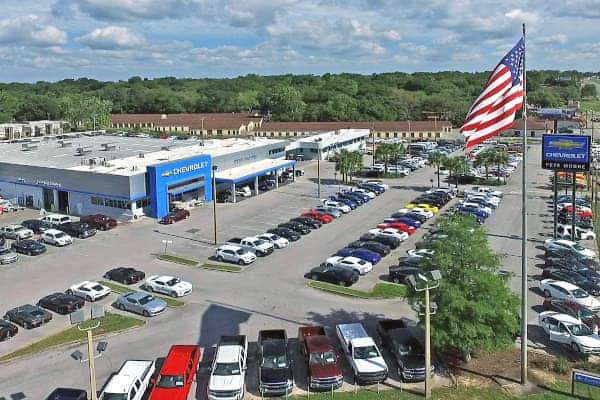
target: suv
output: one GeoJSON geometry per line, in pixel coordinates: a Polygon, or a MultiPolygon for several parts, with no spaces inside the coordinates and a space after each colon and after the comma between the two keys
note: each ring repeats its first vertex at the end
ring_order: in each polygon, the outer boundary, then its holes
{"type": "Polygon", "coordinates": [[[226,244],[218,247],[215,256],[218,261],[227,261],[239,264],[244,265],[250,264],[256,260],[256,256],[254,253],[236,245],[230,245],[226,244]]]}
{"type": "Polygon", "coordinates": [[[117,225],[116,219],[107,216],[102,214],[96,214],[92,215],[83,216],[80,218],[80,222],[86,223],[93,227],[97,229],[103,230],[103,231],[115,228],[117,225]]]}
{"type": "Polygon", "coordinates": [[[89,224],[81,222],[69,222],[61,225],[60,230],[72,236],[77,238],[82,239],[88,238],[96,234],[96,229],[91,227],[89,224]]]}
{"type": "Polygon", "coordinates": [[[188,210],[180,209],[179,210],[175,210],[171,212],[162,218],[160,221],[161,224],[172,224],[175,222],[186,219],[190,216],[190,212],[188,210]]]}
{"type": "Polygon", "coordinates": [[[52,226],[49,222],[43,221],[36,219],[32,219],[34,220],[26,220],[21,223],[21,225],[33,231],[35,234],[39,234],[43,232],[48,229],[52,228],[52,226]]]}
{"type": "Polygon", "coordinates": [[[56,388],[45,400],[88,400],[87,391],[79,389],[63,388],[56,388]]]}
{"type": "Polygon", "coordinates": [[[240,400],[244,397],[245,391],[245,378],[247,367],[247,356],[248,344],[246,336],[240,335],[238,336],[221,336],[216,349],[216,354],[211,367],[210,377],[207,387],[208,400],[240,400]]]}
{"type": "Polygon", "coordinates": [[[4,238],[16,240],[27,239],[32,237],[34,233],[33,231],[21,225],[14,224],[10,225],[4,226],[0,228],[0,233],[4,238]]]}
{"type": "Polygon", "coordinates": [[[152,377],[155,371],[155,365],[154,361],[138,360],[130,360],[125,362],[117,373],[111,376],[98,397],[98,400],[113,400],[117,399],[128,400],[141,400],[149,386],[152,377]]]}
{"type": "Polygon", "coordinates": [[[156,379],[156,383],[152,389],[148,398],[150,400],[164,400],[187,399],[193,382],[194,382],[202,356],[202,349],[196,345],[173,345],[163,363],[158,376],[156,379]]]}

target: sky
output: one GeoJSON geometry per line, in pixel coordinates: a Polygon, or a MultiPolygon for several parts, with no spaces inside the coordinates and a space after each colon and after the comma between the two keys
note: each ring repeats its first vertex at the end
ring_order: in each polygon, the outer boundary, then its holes
{"type": "Polygon", "coordinates": [[[500,59],[520,38],[522,22],[527,26],[527,69],[550,69],[590,71],[600,71],[600,0],[453,0],[80,0],[0,0],[0,82],[34,82],[86,77],[101,80],[120,80],[135,76],[150,78],[168,76],[197,78],[208,77],[232,77],[249,74],[269,75],[291,73],[296,74],[409,72],[450,70],[471,71],[491,70],[500,59]]]}

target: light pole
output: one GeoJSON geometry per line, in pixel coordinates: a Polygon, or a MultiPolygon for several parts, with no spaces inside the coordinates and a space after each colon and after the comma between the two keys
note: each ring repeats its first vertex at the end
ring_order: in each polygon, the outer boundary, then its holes
{"type": "Polygon", "coordinates": [[[316,138],[315,141],[317,144],[317,154],[318,152],[317,161],[317,171],[318,191],[318,196],[317,196],[320,200],[321,196],[321,188],[320,167],[320,162],[321,154],[320,147],[320,143],[322,140],[322,138],[316,138]]]}
{"type": "Polygon", "coordinates": [[[409,284],[416,292],[425,291],[425,304],[417,303],[415,304],[417,311],[420,315],[425,314],[425,398],[428,399],[431,397],[431,349],[430,338],[431,334],[430,329],[430,315],[435,313],[437,310],[437,305],[434,303],[430,304],[429,291],[438,287],[442,277],[439,270],[433,270],[433,271],[411,275],[407,279],[409,284]]]}
{"type": "Polygon", "coordinates": [[[214,239],[214,244],[217,245],[217,225],[216,204],[217,200],[216,199],[216,172],[218,168],[218,166],[214,165],[212,167],[212,189],[213,211],[213,217],[214,239]]]}
{"type": "Polygon", "coordinates": [[[164,240],[163,238],[162,242],[164,245],[164,250],[163,254],[166,255],[167,253],[167,248],[169,244],[172,244],[172,240],[164,240]]]}
{"type": "Polygon", "coordinates": [[[81,363],[88,361],[91,397],[90,395],[91,400],[97,400],[97,388],[95,374],[95,367],[94,360],[102,356],[103,352],[107,350],[108,342],[99,342],[97,348],[98,354],[94,355],[93,340],[93,336],[92,331],[100,326],[100,318],[104,317],[104,309],[102,305],[93,304],[90,313],[90,321],[97,320],[92,325],[86,326],[83,324],[86,320],[86,310],[79,310],[70,314],[71,324],[76,325],[80,331],[86,332],[87,336],[87,344],[88,358],[84,359],[83,353],[79,351],[75,351],[70,356],[81,363]]]}

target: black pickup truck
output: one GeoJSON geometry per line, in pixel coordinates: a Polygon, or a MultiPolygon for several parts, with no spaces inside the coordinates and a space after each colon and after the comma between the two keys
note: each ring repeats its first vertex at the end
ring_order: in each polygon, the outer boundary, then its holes
{"type": "MultiPolygon", "coordinates": [[[[382,340],[382,345],[388,349],[398,364],[398,373],[404,382],[412,382],[423,381],[425,378],[424,331],[420,328],[415,326],[408,326],[402,319],[386,319],[377,322],[377,330],[382,340]]],[[[434,368],[433,363],[430,370],[433,375],[434,368]]]]}
{"type": "Polygon", "coordinates": [[[293,371],[293,367],[290,355],[287,337],[285,330],[260,330],[258,338],[258,343],[260,355],[259,382],[259,389],[262,395],[272,396],[285,395],[293,390],[294,384],[293,371]]]}

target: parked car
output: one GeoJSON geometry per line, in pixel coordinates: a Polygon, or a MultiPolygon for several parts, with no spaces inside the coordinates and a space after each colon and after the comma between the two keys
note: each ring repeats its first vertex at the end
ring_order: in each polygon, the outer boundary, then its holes
{"type": "Polygon", "coordinates": [[[3,319],[0,319],[0,342],[7,340],[14,336],[18,333],[18,329],[17,326],[3,319]]]}
{"type": "Polygon", "coordinates": [[[289,245],[289,241],[287,239],[271,233],[264,233],[256,236],[258,238],[265,241],[272,243],[276,249],[281,249],[286,247],[289,245]]]}
{"type": "Polygon", "coordinates": [[[152,275],[146,279],[143,286],[146,291],[161,293],[173,297],[182,297],[192,292],[193,287],[191,283],[172,276],[166,275],[161,276],[159,275],[152,275]]]}
{"type": "Polygon", "coordinates": [[[352,210],[356,209],[358,207],[358,203],[355,201],[349,198],[338,196],[337,197],[333,195],[329,197],[329,201],[330,200],[341,203],[347,206],[352,210]]]}
{"type": "MultiPolygon", "coordinates": [[[[584,229],[577,226],[575,228],[575,240],[596,240],[596,234],[591,230],[584,229]]],[[[572,239],[572,226],[563,224],[557,224],[556,230],[557,234],[560,238],[567,239],[572,239]]]]}
{"type": "Polygon", "coordinates": [[[8,239],[18,240],[27,239],[32,237],[34,233],[32,230],[25,227],[21,225],[15,224],[8,225],[0,227],[0,235],[8,239]]]}
{"type": "Polygon", "coordinates": [[[40,220],[48,223],[54,228],[59,229],[59,226],[64,223],[68,222],[72,222],[72,220],[70,216],[61,214],[48,214],[40,218],[40,220]]]}
{"type": "Polygon", "coordinates": [[[162,218],[160,221],[161,224],[172,224],[179,221],[183,220],[189,217],[190,216],[190,212],[188,210],[180,209],[171,212],[162,218]]]}
{"type": "Polygon", "coordinates": [[[426,203],[418,203],[412,202],[410,203],[405,205],[404,208],[410,209],[417,210],[421,209],[432,214],[432,216],[438,213],[439,213],[439,208],[426,203]]]}
{"type": "Polygon", "coordinates": [[[401,222],[384,222],[377,225],[377,228],[382,229],[392,228],[407,233],[408,235],[412,235],[416,232],[416,228],[412,226],[409,226],[401,222]]]}
{"type": "Polygon", "coordinates": [[[342,348],[348,362],[353,372],[353,376],[356,383],[361,384],[370,384],[384,382],[388,376],[388,368],[383,357],[374,340],[368,335],[361,323],[352,323],[350,324],[340,324],[336,326],[336,332],[342,348]]]}
{"type": "Polygon", "coordinates": [[[392,249],[395,249],[400,246],[401,242],[398,238],[390,236],[384,235],[378,235],[370,233],[365,233],[360,238],[361,241],[373,241],[381,243],[387,246],[392,249]]]}
{"type": "Polygon", "coordinates": [[[310,270],[309,275],[310,279],[317,281],[323,281],[340,285],[341,286],[350,286],[357,282],[359,278],[359,274],[354,270],[338,266],[333,266],[322,263],[321,265],[310,270]]]}
{"type": "Polygon", "coordinates": [[[84,281],[77,284],[70,286],[66,293],[72,295],[80,297],[90,302],[93,302],[101,299],[107,296],[112,292],[110,288],[99,283],[94,281],[84,281]]]}
{"type": "Polygon", "coordinates": [[[314,208],[314,210],[320,212],[330,215],[334,218],[338,218],[342,216],[342,212],[336,208],[324,206],[318,206],[314,208]]]}
{"type": "Polygon", "coordinates": [[[352,190],[351,191],[355,193],[362,193],[367,196],[371,199],[373,199],[376,197],[377,193],[373,192],[373,191],[362,188],[354,187],[350,189],[352,190]]]}
{"type": "Polygon", "coordinates": [[[104,386],[98,397],[98,400],[143,400],[147,390],[151,385],[151,380],[155,372],[155,362],[147,360],[130,360],[125,361],[117,373],[112,375],[104,386]]]}
{"type": "Polygon", "coordinates": [[[16,252],[12,251],[9,247],[4,246],[0,246],[0,265],[3,265],[12,263],[17,261],[18,260],[18,256],[16,252]]]}
{"type": "Polygon", "coordinates": [[[364,248],[358,248],[354,249],[354,248],[347,247],[339,250],[336,254],[337,256],[350,257],[348,256],[359,258],[368,262],[374,265],[381,261],[381,256],[375,252],[369,250],[364,248]]]}
{"type": "Polygon", "coordinates": [[[65,388],[57,388],[44,400],[88,400],[87,391],[81,389],[65,388]]]}
{"type": "Polygon", "coordinates": [[[356,202],[357,205],[361,205],[365,203],[369,200],[368,196],[364,195],[361,193],[356,193],[345,191],[347,192],[341,192],[337,193],[337,197],[339,198],[346,199],[356,202]]]}
{"type": "Polygon", "coordinates": [[[267,233],[271,233],[285,238],[289,240],[291,242],[296,241],[300,239],[300,234],[296,233],[297,232],[286,228],[273,228],[268,230],[267,229],[267,233]]]}
{"type": "Polygon", "coordinates": [[[293,390],[295,383],[293,373],[293,364],[289,347],[286,331],[282,329],[260,330],[258,337],[259,361],[259,391],[262,396],[281,396],[289,394],[293,390]]]}
{"type": "Polygon", "coordinates": [[[399,265],[395,266],[389,266],[388,281],[400,284],[404,284],[407,277],[413,275],[423,272],[421,268],[416,267],[412,266],[399,265]]]}
{"type": "Polygon", "coordinates": [[[26,239],[17,241],[11,243],[11,247],[15,252],[31,256],[43,254],[46,250],[46,246],[38,241],[30,239],[26,239]]]}
{"type": "Polygon", "coordinates": [[[118,282],[128,285],[135,284],[145,279],[145,273],[132,267],[118,267],[112,269],[108,271],[104,274],[104,278],[118,282]]]}
{"type": "Polygon", "coordinates": [[[46,230],[52,228],[52,224],[48,222],[36,219],[31,219],[33,220],[26,220],[21,223],[21,225],[31,230],[36,234],[40,234],[46,230]]]}
{"type": "Polygon", "coordinates": [[[600,310],[600,301],[599,301],[577,286],[567,282],[550,279],[542,279],[539,284],[539,288],[543,292],[545,297],[551,297],[561,299],[566,299],[574,301],[581,305],[594,311],[600,310]]]}
{"type": "Polygon", "coordinates": [[[90,225],[86,223],[80,222],[67,222],[69,223],[62,224],[60,228],[61,231],[73,237],[78,237],[76,238],[83,239],[88,238],[94,236],[97,230],[90,225]]]}
{"type": "Polygon", "coordinates": [[[544,248],[548,250],[557,248],[561,248],[568,249],[581,255],[590,258],[596,258],[596,253],[591,250],[586,248],[577,242],[573,242],[569,240],[559,239],[547,239],[544,243],[544,248]]]}
{"type": "Polygon", "coordinates": [[[584,266],[596,269],[600,268],[600,264],[593,258],[585,256],[570,248],[564,248],[556,247],[554,248],[546,249],[545,254],[546,266],[550,266],[549,264],[554,260],[560,259],[570,261],[578,265],[584,265],[584,266]]]}
{"type": "Polygon", "coordinates": [[[433,256],[435,252],[431,249],[425,248],[421,248],[423,249],[410,249],[406,252],[408,256],[408,257],[417,258],[424,258],[433,256]]]}
{"type": "Polygon", "coordinates": [[[325,329],[321,326],[305,326],[298,328],[298,340],[303,358],[307,365],[308,381],[309,389],[315,391],[329,391],[341,387],[343,383],[343,372],[340,357],[325,332],[325,329]]]}
{"type": "Polygon", "coordinates": [[[331,266],[337,266],[346,268],[357,272],[358,274],[363,275],[369,272],[373,269],[373,265],[371,263],[355,257],[346,257],[334,256],[328,258],[325,262],[326,265],[331,266]]]}
{"type": "Polygon", "coordinates": [[[357,186],[362,189],[375,193],[377,195],[383,194],[385,192],[385,188],[379,185],[366,183],[361,183],[357,185],[357,186]]]}
{"type": "Polygon", "coordinates": [[[384,244],[374,241],[363,241],[359,240],[349,244],[348,247],[354,249],[363,248],[378,254],[382,257],[387,256],[391,252],[391,248],[384,244]]]}
{"type": "Polygon", "coordinates": [[[334,218],[330,215],[329,214],[313,210],[310,211],[302,214],[301,217],[305,217],[314,219],[319,221],[323,223],[323,224],[327,224],[333,221],[334,218]]]}
{"type": "Polygon", "coordinates": [[[306,217],[298,217],[290,219],[292,220],[289,221],[292,222],[300,223],[307,226],[312,229],[317,229],[319,228],[324,224],[320,221],[312,218],[306,217]]]}
{"type": "Polygon", "coordinates": [[[94,214],[92,215],[88,215],[80,217],[80,222],[86,223],[94,228],[105,231],[117,227],[117,220],[102,214],[94,214]]]}
{"type": "Polygon", "coordinates": [[[231,245],[222,245],[217,248],[215,257],[217,261],[227,261],[239,264],[240,265],[246,265],[250,264],[256,260],[256,256],[254,253],[239,246],[231,245]]]}
{"type": "Polygon", "coordinates": [[[41,239],[44,243],[49,244],[55,245],[60,247],[69,245],[73,243],[72,237],[62,231],[55,229],[48,229],[41,234],[41,239]]]}
{"type": "Polygon", "coordinates": [[[587,292],[593,296],[600,296],[600,286],[592,280],[587,279],[585,276],[581,275],[574,271],[570,271],[562,269],[552,268],[545,268],[542,273],[542,279],[552,279],[567,282],[575,285],[579,287],[587,292]]]}
{"type": "Polygon", "coordinates": [[[291,221],[290,222],[282,223],[278,225],[279,228],[283,228],[291,230],[302,235],[305,235],[311,232],[311,228],[309,226],[299,223],[291,221]]]}
{"type": "Polygon", "coordinates": [[[26,329],[30,329],[42,326],[45,323],[47,323],[52,320],[52,314],[38,306],[35,306],[30,304],[26,304],[9,310],[5,313],[4,319],[19,325],[26,329]]]}
{"type": "Polygon", "coordinates": [[[539,324],[549,336],[549,341],[568,346],[576,353],[591,354],[596,354],[600,353],[600,337],[578,319],[566,314],[562,314],[554,311],[546,311],[539,314],[539,324]]]}
{"type": "Polygon", "coordinates": [[[188,399],[191,388],[196,379],[197,374],[203,354],[203,349],[196,345],[172,345],[163,363],[153,386],[147,400],[184,400],[188,399]]]}
{"type": "Polygon", "coordinates": [[[142,315],[146,317],[154,316],[159,314],[166,310],[167,304],[164,300],[157,298],[150,294],[143,292],[128,292],[119,296],[115,302],[115,306],[122,311],[128,311],[142,315]]]}
{"type": "Polygon", "coordinates": [[[326,207],[330,207],[335,209],[343,213],[349,213],[351,210],[350,206],[347,205],[339,202],[327,199],[323,199],[322,201],[322,205],[326,207]]]}
{"type": "Polygon", "coordinates": [[[547,311],[556,311],[561,313],[570,315],[581,320],[584,323],[596,334],[598,334],[600,323],[600,316],[595,312],[575,302],[570,300],[551,298],[546,298],[543,303],[543,309],[547,311]]]}
{"type": "Polygon", "coordinates": [[[82,298],[59,292],[57,292],[46,296],[40,299],[37,304],[39,306],[50,310],[62,315],[68,314],[81,308],[85,305],[85,301],[82,298]]]}
{"type": "Polygon", "coordinates": [[[216,353],[210,370],[210,374],[207,386],[208,400],[241,400],[245,394],[245,380],[247,368],[247,360],[248,344],[246,336],[240,335],[236,336],[221,336],[216,348],[216,353]]]}
{"type": "Polygon", "coordinates": [[[392,218],[388,218],[384,219],[383,223],[390,223],[397,222],[402,223],[408,226],[413,227],[416,229],[420,228],[422,224],[419,220],[417,220],[404,216],[405,217],[392,218]]]}
{"type": "Polygon", "coordinates": [[[274,250],[274,245],[268,241],[263,240],[255,236],[248,236],[250,237],[241,238],[235,237],[228,240],[227,244],[238,246],[244,249],[254,253],[258,256],[262,257],[271,254],[274,250]]]}
{"type": "Polygon", "coordinates": [[[384,229],[375,228],[370,230],[369,229],[368,233],[380,236],[392,237],[397,239],[401,241],[404,241],[408,239],[408,234],[397,229],[392,228],[388,228],[384,229]]]}
{"type": "Polygon", "coordinates": [[[429,218],[425,215],[410,211],[410,210],[406,209],[402,209],[392,214],[391,217],[396,219],[399,220],[403,217],[409,219],[401,221],[410,224],[409,221],[410,220],[418,221],[421,224],[425,223],[429,218]]]}

